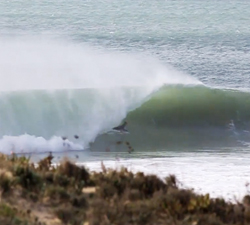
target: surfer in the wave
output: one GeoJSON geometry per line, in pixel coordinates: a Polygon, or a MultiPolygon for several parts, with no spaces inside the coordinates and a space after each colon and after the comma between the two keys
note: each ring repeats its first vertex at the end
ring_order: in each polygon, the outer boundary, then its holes
{"type": "Polygon", "coordinates": [[[113,130],[121,132],[127,132],[129,131],[125,128],[127,124],[126,120],[124,123],[116,127],[112,128],[113,130]]]}

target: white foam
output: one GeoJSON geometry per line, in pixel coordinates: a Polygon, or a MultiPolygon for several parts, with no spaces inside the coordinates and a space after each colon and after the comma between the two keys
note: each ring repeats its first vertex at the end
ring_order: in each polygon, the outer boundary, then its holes
{"type": "Polygon", "coordinates": [[[60,137],[54,136],[51,139],[47,140],[45,138],[41,137],[37,137],[33,135],[23,134],[25,135],[15,136],[3,136],[3,137],[0,141],[0,151],[7,154],[14,153],[29,153],[50,152],[54,152],[76,150],[83,150],[83,146],[79,144],[73,143],[74,142],[68,140],[64,140],[60,137]]]}

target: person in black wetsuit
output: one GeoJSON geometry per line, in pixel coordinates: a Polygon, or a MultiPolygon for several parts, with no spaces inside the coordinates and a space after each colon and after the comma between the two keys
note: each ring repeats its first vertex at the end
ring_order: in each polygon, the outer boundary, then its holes
{"type": "Polygon", "coordinates": [[[126,120],[124,123],[116,127],[112,128],[114,130],[122,132],[127,132],[129,131],[125,128],[127,124],[126,120]]]}

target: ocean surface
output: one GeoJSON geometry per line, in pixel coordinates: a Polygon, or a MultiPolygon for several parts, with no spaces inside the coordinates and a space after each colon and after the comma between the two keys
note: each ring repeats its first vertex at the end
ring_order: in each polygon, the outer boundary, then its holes
{"type": "Polygon", "coordinates": [[[14,153],[30,155],[35,162],[50,152],[55,155],[55,162],[66,156],[87,167],[91,170],[101,170],[101,160],[108,167],[120,169],[123,165],[134,171],[142,171],[156,174],[163,178],[169,174],[175,174],[183,185],[215,197],[222,196],[230,200],[239,199],[248,192],[247,184],[250,180],[250,58],[250,2],[243,0],[200,1],[142,0],[106,0],[86,1],[46,0],[40,1],[17,0],[0,2],[0,152],[8,154],[14,153]],[[112,128],[122,123],[127,120],[129,135],[111,132],[112,128]]]}

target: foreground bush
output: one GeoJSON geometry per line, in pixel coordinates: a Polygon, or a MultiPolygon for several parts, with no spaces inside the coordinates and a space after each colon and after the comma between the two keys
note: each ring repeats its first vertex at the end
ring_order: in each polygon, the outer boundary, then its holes
{"type": "Polygon", "coordinates": [[[36,165],[30,162],[28,158],[23,157],[0,155],[0,191],[1,195],[0,208],[0,224],[8,225],[11,224],[38,224],[57,225],[61,224],[84,225],[101,225],[116,224],[137,225],[154,224],[158,225],[169,224],[203,225],[236,224],[250,224],[250,196],[245,196],[242,203],[233,204],[222,199],[213,199],[208,195],[200,195],[195,193],[191,190],[181,188],[174,175],[167,177],[164,181],[153,175],[145,175],[142,173],[133,173],[124,168],[119,171],[106,169],[103,164],[103,172],[91,172],[83,167],[79,167],[69,160],[64,160],[57,166],[52,165],[53,156],[51,155],[42,160],[36,165]]]}

